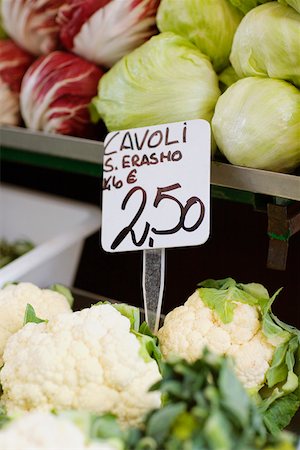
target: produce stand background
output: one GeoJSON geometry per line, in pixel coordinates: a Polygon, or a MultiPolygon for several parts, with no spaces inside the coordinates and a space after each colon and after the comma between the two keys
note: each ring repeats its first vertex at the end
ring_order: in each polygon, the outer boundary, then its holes
{"type": "MultiPolygon", "coordinates": [[[[256,281],[265,285],[271,293],[283,286],[283,290],[274,306],[274,312],[287,322],[300,327],[300,232],[290,238],[286,271],[276,271],[266,268],[269,239],[267,233],[267,218],[266,209],[268,202],[285,205],[300,201],[300,177],[296,174],[290,175],[238,167],[221,162],[212,162],[212,215],[211,236],[208,242],[201,247],[168,250],[164,312],[184,302],[199,281],[208,278],[223,278],[230,276],[244,282],[256,281]]],[[[1,177],[4,181],[96,204],[100,203],[103,148],[102,142],[63,136],[49,135],[20,128],[2,126],[0,130],[1,136],[1,177]]],[[[86,241],[74,285],[79,288],[98,293],[139,306],[142,304],[141,291],[141,252],[113,254],[105,254],[99,245],[99,233],[96,233],[86,241]]]]}

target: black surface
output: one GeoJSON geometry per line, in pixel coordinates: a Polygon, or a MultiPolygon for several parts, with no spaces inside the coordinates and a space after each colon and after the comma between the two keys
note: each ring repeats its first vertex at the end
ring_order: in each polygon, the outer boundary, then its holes
{"type": "MultiPolygon", "coordinates": [[[[207,278],[224,278],[230,276],[243,283],[255,281],[265,285],[271,294],[280,287],[284,288],[274,306],[274,311],[283,320],[300,328],[300,232],[291,238],[286,271],[282,272],[267,269],[266,264],[268,245],[266,214],[254,211],[251,206],[220,200],[212,200],[211,237],[207,243],[200,247],[167,250],[166,286],[163,311],[165,312],[184,302],[193,291],[198,282],[207,278]]],[[[141,252],[107,254],[99,247],[99,232],[87,239],[83,251],[74,285],[79,288],[139,306],[142,306],[141,285],[141,252]]],[[[100,194],[100,180],[92,177],[62,173],[57,171],[34,168],[20,164],[2,163],[1,174],[3,181],[25,186],[95,204],[99,204],[100,194]]]]}
{"type": "MultiPolygon", "coordinates": [[[[167,259],[166,283],[163,312],[166,312],[184,302],[193,291],[197,283],[207,278],[224,278],[230,276],[241,282],[258,282],[266,286],[271,295],[280,287],[284,288],[275,302],[273,308],[275,314],[279,315],[281,319],[300,328],[300,234],[296,235],[291,238],[286,271],[282,272],[266,269],[266,263],[268,244],[268,238],[266,233],[267,221],[265,214],[254,212],[250,206],[214,200],[212,211],[212,231],[210,240],[201,247],[194,247],[179,249],[170,249],[166,251],[167,259]]],[[[110,254],[103,252],[99,245],[99,234],[97,233],[88,239],[85,245],[75,283],[76,286],[133,304],[138,306],[142,306],[141,285],[141,266],[142,256],[141,252],[110,254]]]]}

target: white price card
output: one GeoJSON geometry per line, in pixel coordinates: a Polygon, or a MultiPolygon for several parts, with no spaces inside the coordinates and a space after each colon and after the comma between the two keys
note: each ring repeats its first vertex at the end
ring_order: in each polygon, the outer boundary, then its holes
{"type": "Polygon", "coordinates": [[[210,185],[211,135],[209,122],[201,119],[132,129],[109,133],[104,141],[102,224],[101,241],[104,251],[113,252],[198,245],[203,244],[209,238],[210,216],[210,185]]]}

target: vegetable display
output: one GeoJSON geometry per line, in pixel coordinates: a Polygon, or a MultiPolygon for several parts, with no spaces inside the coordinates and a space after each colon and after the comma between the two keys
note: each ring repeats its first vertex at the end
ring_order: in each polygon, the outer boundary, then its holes
{"type": "Polygon", "coordinates": [[[1,101],[0,120],[0,124],[18,125],[20,121],[19,94],[22,79],[27,69],[33,61],[33,57],[15,44],[11,39],[0,40],[0,97],[1,101]]]}
{"type": "Polygon", "coordinates": [[[118,62],[110,71],[103,76],[99,84],[98,95],[92,102],[92,115],[95,120],[102,117],[109,131],[199,118],[211,120],[216,102],[220,94],[217,77],[207,56],[203,54],[192,44],[182,37],[170,32],[166,32],[154,37],[118,62]]]}
{"type": "Polygon", "coordinates": [[[290,81],[300,88],[300,55],[299,46],[300,24],[300,14],[290,7],[281,5],[277,2],[270,2],[253,9],[244,17],[239,26],[234,37],[230,59],[232,65],[239,77],[256,76],[265,76],[290,81]]]}
{"type": "Polygon", "coordinates": [[[153,336],[146,323],[140,324],[140,310],[125,304],[101,302],[80,311],[71,313],[67,302],[73,303],[69,291],[63,286],[56,284],[49,290],[42,290],[28,283],[10,284],[0,291],[6,293],[5,315],[0,315],[2,329],[20,312],[22,322],[4,343],[3,365],[0,371],[0,450],[24,450],[35,447],[37,440],[39,449],[63,448],[122,450],[257,450],[295,450],[293,435],[280,431],[286,427],[300,405],[300,331],[281,322],[270,310],[278,291],[271,298],[263,286],[255,283],[241,284],[230,278],[224,280],[207,280],[199,284],[197,290],[186,303],[169,313],[159,331],[161,354],[157,337],[153,336]],[[48,311],[43,317],[36,311],[48,311]],[[59,303],[67,305],[59,311],[59,303]]]}
{"type": "Polygon", "coordinates": [[[200,51],[208,56],[217,72],[225,68],[229,63],[229,56],[234,34],[243,15],[226,0],[184,0],[184,8],[182,0],[162,0],[158,10],[157,19],[158,28],[163,32],[170,31],[182,36],[186,38],[196,45],[200,51]]]}
{"type": "Polygon", "coordinates": [[[21,330],[14,334],[8,341],[3,354],[4,365],[0,373],[0,380],[3,391],[2,400],[9,415],[19,412],[37,409],[45,411],[75,409],[97,413],[110,412],[116,415],[123,424],[134,424],[139,422],[147,411],[160,406],[160,393],[147,392],[151,385],[161,378],[157,363],[151,356],[155,351],[154,339],[137,331],[135,308],[124,307],[119,310],[108,304],[101,304],[73,313],[63,313],[46,322],[37,317],[31,317],[21,330]]]}
{"type": "Polygon", "coordinates": [[[219,149],[232,164],[274,171],[288,172],[300,165],[300,92],[296,87],[285,81],[266,78],[250,77],[238,81],[229,87],[218,100],[212,122],[212,130],[219,149]]]}
{"type": "Polygon", "coordinates": [[[300,28],[300,0],[294,0],[79,0],[0,0],[4,31],[23,47],[36,56],[46,54],[45,59],[38,59],[29,69],[23,83],[20,97],[6,84],[0,83],[0,94],[3,106],[0,115],[0,123],[11,125],[24,124],[34,130],[102,140],[106,132],[201,118],[211,122],[214,114],[212,140],[212,156],[216,158],[222,153],[229,163],[258,169],[292,173],[299,165],[299,114],[300,60],[299,42],[300,28]],[[259,84],[258,76],[268,81],[267,85],[259,84]],[[246,109],[242,109],[241,96],[246,101],[246,109]],[[239,79],[252,78],[242,84],[239,79]],[[277,84],[280,79],[289,84],[277,84]],[[231,104],[227,112],[226,101],[231,104]],[[279,104],[284,97],[282,109],[279,104]]]}
{"type": "Polygon", "coordinates": [[[281,322],[271,311],[271,306],[277,293],[271,299],[265,288],[261,285],[254,283],[246,284],[236,283],[232,278],[221,280],[207,280],[201,283],[195,293],[186,301],[184,305],[176,308],[166,316],[163,327],[158,332],[162,353],[165,358],[174,355],[181,356],[191,362],[195,361],[201,354],[206,346],[215,353],[233,357],[235,363],[234,368],[237,375],[250,394],[255,397],[260,409],[263,413],[265,422],[272,434],[287,426],[300,405],[299,369],[300,359],[300,331],[281,322]]]}
{"type": "Polygon", "coordinates": [[[1,0],[2,23],[5,30],[11,38],[15,40],[19,45],[34,55],[46,54],[56,49],[58,44],[58,33],[59,29],[56,20],[58,9],[64,2],[64,0],[1,0]]]}
{"type": "Polygon", "coordinates": [[[155,18],[159,0],[67,0],[64,5],[60,8],[57,20],[60,26],[60,35],[61,41],[67,49],[97,64],[110,67],[122,57],[140,45],[157,32],[155,18]]]}
{"type": "MultiPolygon", "coordinates": [[[[155,337],[145,323],[140,326],[140,310],[130,305],[101,302],[76,312],[72,312],[73,298],[70,289],[58,284],[42,289],[31,283],[11,283],[0,289],[0,450],[44,450],[295,450],[296,438],[285,431],[300,407],[300,330],[281,322],[272,312],[272,305],[280,290],[271,297],[262,285],[255,283],[244,284],[227,279],[202,281],[185,303],[167,314],[155,337]]],[[[112,131],[196,119],[206,119],[212,125],[212,155],[216,146],[229,163],[264,170],[290,173],[300,166],[300,0],[0,0],[0,125],[24,125],[33,130],[90,138],[100,137],[99,119],[112,131]]],[[[0,240],[0,268],[32,248],[25,240],[12,244],[0,240]]]]}
{"type": "Polygon", "coordinates": [[[70,313],[70,299],[68,300],[65,295],[51,289],[41,289],[33,284],[23,282],[18,284],[10,284],[0,289],[0,314],[1,318],[0,323],[0,368],[3,363],[3,352],[6,344],[9,338],[23,327],[24,316],[27,304],[30,303],[35,309],[38,314],[46,319],[50,319],[62,313],[70,313]]]}
{"type": "Polygon", "coordinates": [[[0,431],[0,446],[1,450],[25,450],[29,449],[48,450],[123,450],[122,442],[113,441],[109,439],[96,439],[91,436],[92,428],[95,424],[95,420],[92,416],[81,414],[70,414],[66,413],[58,415],[45,412],[33,411],[8,422],[0,431]]]}
{"type": "Polygon", "coordinates": [[[28,128],[77,136],[88,136],[92,131],[89,116],[88,105],[97,91],[98,82],[104,72],[96,66],[77,56],[65,52],[57,51],[40,58],[33,63],[27,71],[22,83],[20,97],[20,103],[22,116],[28,128]]]}

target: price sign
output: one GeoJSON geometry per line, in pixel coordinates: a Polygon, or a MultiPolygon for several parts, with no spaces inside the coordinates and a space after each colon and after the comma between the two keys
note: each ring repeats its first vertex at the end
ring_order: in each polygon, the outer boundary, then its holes
{"type": "Polygon", "coordinates": [[[186,246],[203,244],[209,236],[210,198],[210,124],[203,120],[191,120],[182,122],[119,131],[109,133],[104,141],[103,185],[102,247],[108,252],[112,252],[186,246]]]}

